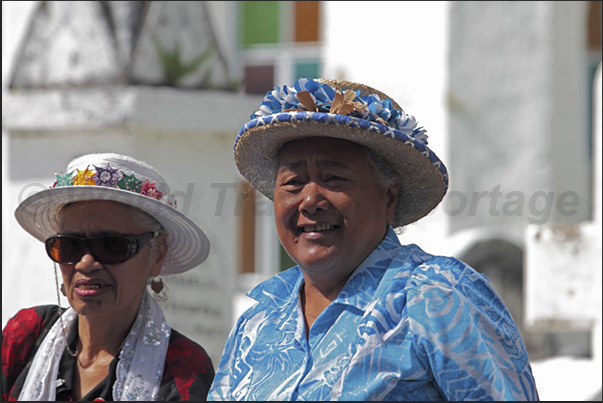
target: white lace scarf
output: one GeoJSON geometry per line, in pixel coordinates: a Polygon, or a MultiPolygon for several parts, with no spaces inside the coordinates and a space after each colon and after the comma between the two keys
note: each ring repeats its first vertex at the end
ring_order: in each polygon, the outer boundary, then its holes
{"type": "MultiPolygon", "coordinates": [[[[161,383],[171,330],[158,303],[145,291],[137,317],[124,343],[120,353],[112,395],[115,401],[124,400],[155,400],[161,383]]],[[[37,351],[18,400],[38,401],[43,400],[53,402],[56,398],[56,383],[59,364],[66,344],[60,318],[52,327],[37,351]]],[[[68,308],[62,315],[64,326],[69,330],[77,314],[72,308],[68,308]]]]}

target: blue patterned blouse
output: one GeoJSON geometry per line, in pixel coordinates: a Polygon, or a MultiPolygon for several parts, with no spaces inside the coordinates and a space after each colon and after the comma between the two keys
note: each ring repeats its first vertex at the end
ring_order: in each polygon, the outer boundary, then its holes
{"type": "Polygon", "coordinates": [[[510,313],[485,277],[457,259],[427,254],[414,244],[402,246],[391,227],[385,238],[352,275],[338,296],[319,316],[311,327],[307,339],[299,295],[304,276],[297,266],[264,282],[247,294],[258,302],[239,318],[228,339],[207,400],[531,400],[539,400],[524,343],[510,313]]]}

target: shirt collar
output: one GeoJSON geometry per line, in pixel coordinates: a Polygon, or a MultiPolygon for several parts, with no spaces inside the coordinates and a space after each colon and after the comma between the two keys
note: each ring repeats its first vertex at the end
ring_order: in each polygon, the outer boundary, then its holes
{"type": "Polygon", "coordinates": [[[276,309],[281,309],[292,303],[296,304],[299,294],[300,287],[303,283],[303,274],[298,266],[293,267],[276,275],[261,283],[246,294],[246,295],[262,304],[276,309]]]}
{"type": "Polygon", "coordinates": [[[382,241],[357,268],[351,276],[333,303],[338,303],[353,306],[364,311],[371,302],[385,272],[390,266],[393,259],[398,253],[402,247],[397,236],[392,228],[389,227],[385,237],[382,241]]]}
{"type": "MultiPolygon", "coordinates": [[[[364,311],[366,307],[371,301],[382,277],[393,259],[402,247],[392,227],[390,226],[383,240],[356,269],[338,296],[333,302],[348,305],[354,306],[364,311]]],[[[302,272],[298,265],[261,283],[246,294],[263,305],[277,309],[281,309],[288,305],[297,305],[299,298],[299,290],[304,281],[302,272]]]]}

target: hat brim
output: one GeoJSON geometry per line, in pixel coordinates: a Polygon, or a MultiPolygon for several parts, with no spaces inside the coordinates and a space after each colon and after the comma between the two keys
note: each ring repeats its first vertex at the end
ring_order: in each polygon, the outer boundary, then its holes
{"type": "Polygon", "coordinates": [[[182,213],[173,207],[144,195],[135,194],[129,191],[113,188],[94,186],[70,186],[43,190],[32,195],[22,202],[15,211],[15,216],[19,224],[34,237],[42,242],[59,231],[58,212],[61,207],[69,203],[84,201],[105,200],[117,202],[138,208],[147,213],[161,223],[167,233],[168,245],[167,255],[160,274],[169,275],[181,273],[191,269],[205,261],[209,252],[210,244],[206,235],[198,226],[182,213]]]}
{"type": "Polygon", "coordinates": [[[235,141],[235,162],[240,172],[250,183],[253,187],[272,200],[274,191],[274,181],[277,153],[287,143],[294,140],[312,137],[328,137],[342,139],[357,143],[375,151],[385,158],[398,172],[402,181],[398,197],[396,212],[392,225],[395,227],[407,225],[425,216],[438,205],[445,195],[448,185],[448,175],[444,165],[435,154],[425,144],[408,136],[403,132],[383,125],[354,117],[318,112],[295,111],[297,112],[283,112],[251,120],[240,131],[235,141]]]}

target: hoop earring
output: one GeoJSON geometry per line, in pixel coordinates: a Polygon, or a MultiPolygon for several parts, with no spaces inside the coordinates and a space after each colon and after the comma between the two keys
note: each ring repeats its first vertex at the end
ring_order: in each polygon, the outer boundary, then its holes
{"type": "Polygon", "coordinates": [[[157,277],[152,277],[150,281],[150,287],[154,294],[153,297],[156,301],[161,302],[166,302],[169,296],[167,283],[166,285],[161,278],[157,277]]]}
{"type": "Polygon", "coordinates": [[[164,288],[164,284],[161,278],[157,277],[153,277],[150,285],[154,293],[159,294],[164,288]]]}

